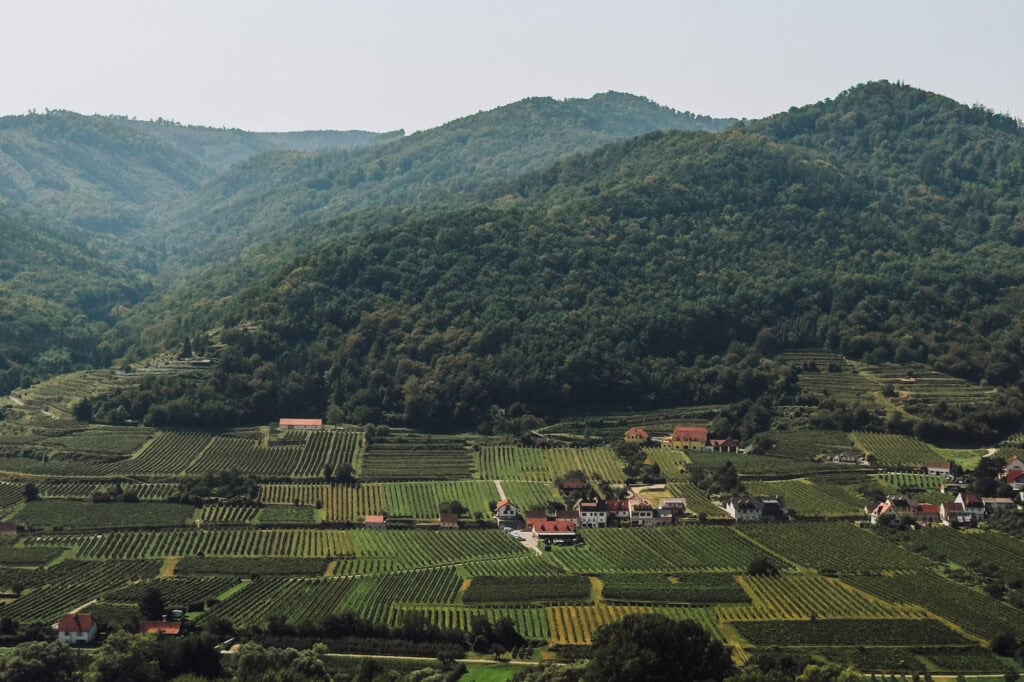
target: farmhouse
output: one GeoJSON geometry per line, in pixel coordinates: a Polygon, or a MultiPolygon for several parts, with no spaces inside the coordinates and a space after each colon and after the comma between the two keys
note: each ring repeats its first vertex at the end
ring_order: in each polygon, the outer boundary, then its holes
{"type": "Polygon", "coordinates": [[[519,509],[513,504],[509,500],[505,499],[500,501],[495,508],[494,517],[499,527],[522,528],[519,509]]]}
{"type": "Polygon", "coordinates": [[[863,465],[869,464],[863,454],[856,452],[846,451],[844,452],[823,456],[823,459],[828,462],[840,464],[863,465]]]}
{"type": "Polygon", "coordinates": [[[364,522],[364,527],[368,530],[387,530],[387,520],[385,516],[381,515],[366,515],[364,522]]]}
{"type": "Polygon", "coordinates": [[[282,430],[317,430],[322,428],[323,424],[321,419],[282,418],[279,422],[279,428],[282,430]]]}
{"type": "Polygon", "coordinates": [[[956,527],[975,527],[977,524],[977,517],[973,514],[964,510],[963,505],[959,503],[954,502],[940,504],[940,518],[945,525],[956,527]]]}
{"type": "Polygon", "coordinates": [[[711,439],[705,447],[705,449],[717,452],[723,452],[734,453],[738,451],[740,446],[739,441],[733,438],[727,438],[725,439],[711,439]]]}
{"type": "Polygon", "coordinates": [[[1012,456],[1007,462],[1004,468],[1004,472],[1008,473],[1011,471],[1024,471],[1024,460],[1022,460],[1017,456],[1012,456]]]}
{"type": "Polygon", "coordinates": [[[58,641],[70,645],[91,643],[95,638],[97,630],[97,625],[92,615],[86,613],[67,614],[58,622],[57,631],[58,641]]]}
{"type": "Polygon", "coordinates": [[[576,539],[576,526],[574,522],[570,521],[559,521],[545,521],[535,523],[531,528],[532,533],[537,540],[552,544],[568,544],[575,543],[576,539]]]}
{"type": "Polygon", "coordinates": [[[609,520],[613,519],[622,520],[628,519],[630,515],[630,509],[628,500],[610,499],[605,501],[609,520]]]}
{"type": "Polygon", "coordinates": [[[441,513],[439,516],[439,529],[459,529],[459,522],[458,515],[453,513],[441,513]]]}
{"type": "Polygon", "coordinates": [[[650,440],[650,436],[644,429],[637,427],[632,427],[625,433],[624,440],[627,442],[632,442],[644,444],[650,440]]]}
{"type": "Polygon", "coordinates": [[[922,472],[928,475],[952,477],[952,466],[950,462],[946,462],[942,463],[934,463],[926,465],[922,470],[922,472]]]}
{"type": "Polygon", "coordinates": [[[767,498],[744,496],[728,498],[722,505],[726,512],[738,522],[761,522],[784,521],[788,520],[788,512],[782,497],[767,498]]]}
{"type": "Polygon", "coordinates": [[[675,449],[703,449],[708,440],[708,432],[706,428],[698,427],[678,427],[668,439],[662,441],[662,446],[675,449]]]}
{"type": "Polygon", "coordinates": [[[915,509],[915,520],[921,524],[935,524],[941,522],[941,513],[938,505],[923,503],[919,503],[915,509]]]}

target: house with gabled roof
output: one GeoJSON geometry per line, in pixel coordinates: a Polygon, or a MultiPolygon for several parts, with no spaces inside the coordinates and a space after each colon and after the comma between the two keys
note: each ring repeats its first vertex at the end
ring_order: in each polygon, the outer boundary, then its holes
{"type": "Polygon", "coordinates": [[[1007,462],[1004,467],[1004,472],[1008,473],[1011,471],[1024,471],[1024,460],[1017,456],[1012,456],[1007,462]]]}
{"type": "Polygon", "coordinates": [[[948,462],[938,462],[925,465],[922,469],[922,472],[928,475],[939,476],[952,477],[952,463],[948,462]]]}
{"type": "Polygon", "coordinates": [[[575,508],[577,512],[579,524],[580,528],[605,528],[608,524],[608,507],[604,500],[598,499],[593,500],[580,500],[576,503],[575,508]]]}
{"type": "Polygon", "coordinates": [[[568,544],[575,543],[577,535],[576,528],[576,524],[572,521],[562,521],[554,520],[534,523],[530,529],[532,533],[537,540],[550,544],[568,544]]]}
{"type": "Polygon", "coordinates": [[[367,515],[364,519],[364,527],[368,530],[387,530],[387,518],[383,515],[367,515]]]}
{"type": "Polygon", "coordinates": [[[662,442],[662,446],[675,449],[703,449],[708,441],[708,429],[701,427],[679,427],[674,430],[672,435],[667,439],[662,442]]]}
{"type": "Polygon", "coordinates": [[[522,524],[519,508],[507,499],[503,499],[496,505],[493,517],[500,527],[515,528],[521,528],[522,524]]]}
{"type": "Polygon", "coordinates": [[[950,503],[942,503],[940,506],[940,518],[944,524],[955,528],[964,527],[976,527],[978,519],[975,515],[969,512],[965,511],[962,504],[955,502],[950,503]]]}
{"type": "Polygon", "coordinates": [[[633,442],[643,444],[649,442],[650,437],[647,431],[638,427],[632,427],[625,433],[624,440],[627,442],[633,442]]]}
{"type": "Polygon", "coordinates": [[[58,640],[68,645],[77,645],[90,643],[95,639],[97,631],[97,623],[91,614],[85,613],[66,614],[59,622],[57,626],[57,634],[58,640]]]}
{"type": "Polygon", "coordinates": [[[980,496],[973,492],[963,491],[956,496],[955,502],[961,505],[963,511],[974,516],[975,523],[979,522],[984,519],[986,513],[986,509],[984,501],[980,496]]]}
{"type": "Polygon", "coordinates": [[[444,529],[457,530],[459,527],[459,519],[458,514],[447,512],[439,514],[439,528],[444,529]]]}
{"type": "Polygon", "coordinates": [[[983,497],[982,501],[985,507],[986,514],[991,514],[1000,511],[1015,509],[1016,504],[1012,498],[1008,497],[983,497]]]}
{"type": "Polygon", "coordinates": [[[729,437],[724,439],[710,439],[705,447],[705,449],[717,452],[721,452],[734,453],[738,451],[740,447],[740,443],[737,439],[729,437]]]}
{"type": "Polygon", "coordinates": [[[757,497],[744,495],[732,497],[720,504],[724,510],[738,522],[761,522],[786,521],[789,517],[783,497],[757,497]]]}
{"type": "Polygon", "coordinates": [[[1015,491],[1024,491],[1024,471],[1011,470],[1006,473],[1006,483],[1015,491]]]}

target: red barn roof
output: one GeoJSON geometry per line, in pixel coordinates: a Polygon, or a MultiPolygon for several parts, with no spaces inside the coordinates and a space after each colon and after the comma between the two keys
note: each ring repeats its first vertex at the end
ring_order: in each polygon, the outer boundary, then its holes
{"type": "Polygon", "coordinates": [[[707,441],[708,435],[708,429],[700,427],[678,427],[673,431],[672,440],[676,442],[699,442],[703,443],[707,441]]]}
{"type": "Polygon", "coordinates": [[[288,418],[282,418],[279,422],[279,426],[284,427],[321,427],[323,424],[322,419],[310,419],[288,418]]]}
{"type": "Polygon", "coordinates": [[[172,635],[180,635],[183,623],[174,621],[160,621],[143,621],[140,625],[140,633],[145,634],[172,635]]]}
{"type": "Polygon", "coordinates": [[[92,614],[82,613],[68,614],[61,619],[58,625],[58,631],[66,633],[79,632],[88,632],[94,627],[94,620],[92,614]]]}
{"type": "Polygon", "coordinates": [[[510,501],[508,499],[504,499],[499,502],[498,503],[495,508],[496,511],[508,506],[512,506],[510,501]]]}

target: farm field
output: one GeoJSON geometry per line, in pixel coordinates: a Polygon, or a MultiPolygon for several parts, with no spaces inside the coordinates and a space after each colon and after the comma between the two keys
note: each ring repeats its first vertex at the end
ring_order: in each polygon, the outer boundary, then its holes
{"type": "Polygon", "coordinates": [[[922,608],[891,604],[856,589],[837,579],[809,574],[798,574],[773,577],[739,576],[738,581],[747,592],[752,603],[749,607],[720,607],[716,612],[723,621],[735,622],[752,620],[761,621],[808,620],[819,619],[923,619],[929,615],[922,608]]]}
{"type": "Polygon", "coordinates": [[[704,469],[716,469],[731,461],[741,476],[790,476],[810,474],[818,472],[835,472],[839,465],[766,455],[748,455],[737,453],[719,453],[708,451],[692,451],[687,454],[692,462],[692,466],[704,469]]]}
{"type": "Polygon", "coordinates": [[[752,495],[767,496],[782,496],[791,511],[802,517],[846,518],[862,518],[864,506],[869,503],[851,488],[831,483],[816,482],[806,479],[783,481],[751,481],[744,483],[747,489],[752,495]]]}
{"type": "Polygon", "coordinates": [[[897,641],[906,646],[936,644],[962,645],[970,643],[960,635],[937,620],[898,620],[864,619],[838,620],[797,620],[764,622],[754,621],[732,623],[744,639],[755,645],[803,646],[812,645],[889,645],[897,641]]]}
{"type": "MultiPolygon", "coordinates": [[[[488,516],[490,512],[489,504],[498,501],[497,489],[492,481],[421,481],[401,483],[367,483],[359,485],[334,485],[264,484],[260,486],[260,499],[266,505],[281,505],[322,506],[325,521],[356,523],[369,514],[381,514],[425,520],[436,520],[442,502],[459,501],[471,514],[478,513],[488,516]]],[[[547,499],[557,492],[551,487],[551,492],[544,491],[544,484],[538,484],[520,489],[532,499],[547,499]]]]}
{"type": "Polygon", "coordinates": [[[615,574],[603,576],[603,596],[606,601],[634,603],[675,604],[689,604],[750,603],[750,597],[737,580],[737,576],[729,574],[698,574],[674,576],[662,574],[615,574]]]}
{"type": "Polygon", "coordinates": [[[493,604],[516,603],[530,604],[539,602],[558,603],[568,603],[589,601],[591,596],[591,584],[586,576],[547,576],[540,580],[532,576],[480,576],[472,578],[469,586],[462,596],[465,604],[493,604]]]}
{"type": "Polygon", "coordinates": [[[592,477],[596,474],[607,481],[622,483],[624,479],[621,462],[609,448],[532,448],[513,446],[486,446],[481,448],[478,455],[481,478],[488,479],[542,481],[551,481],[571,471],[579,470],[592,477]]]}
{"type": "Polygon", "coordinates": [[[549,622],[550,642],[552,646],[586,646],[592,643],[593,635],[599,627],[636,613],[659,613],[677,620],[691,620],[698,623],[716,637],[721,638],[716,622],[710,611],[701,608],[673,607],[631,606],[601,604],[590,606],[567,606],[549,607],[547,611],[549,622]]]}

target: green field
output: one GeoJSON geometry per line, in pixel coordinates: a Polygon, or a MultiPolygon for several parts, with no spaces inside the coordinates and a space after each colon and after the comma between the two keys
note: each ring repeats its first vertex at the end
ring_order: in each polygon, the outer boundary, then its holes
{"type": "Polygon", "coordinates": [[[749,493],[760,496],[782,496],[789,510],[803,517],[848,518],[859,518],[864,516],[864,508],[868,501],[862,497],[852,488],[840,485],[811,481],[806,478],[786,481],[750,481],[745,484],[749,493]]]}
{"type": "Polygon", "coordinates": [[[33,528],[64,529],[147,527],[172,526],[181,526],[190,522],[195,512],[193,507],[186,505],[150,502],[130,503],[98,503],[51,499],[28,502],[13,520],[33,528]]]}
{"type": "Polygon", "coordinates": [[[489,446],[481,449],[478,456],[481,477],[487,479],[542,481],[553,481],[571,471],[582,471],[593,478],[598,477],[607,481],[620,482],[624,480],[621,463],[610,448],[531,448],[512,446],[489,446]]]}

